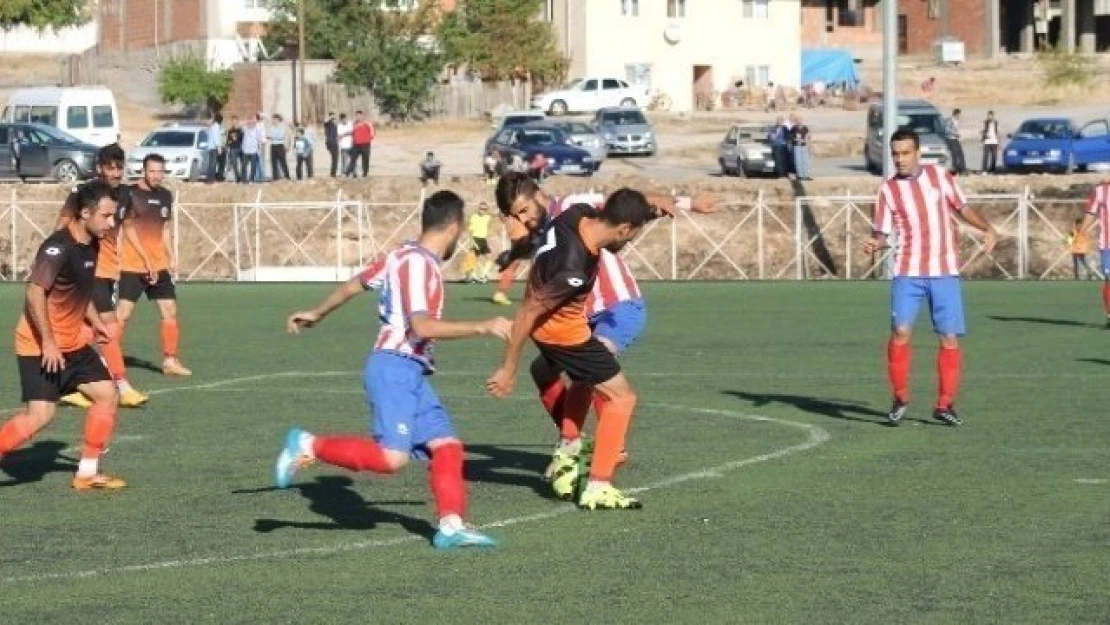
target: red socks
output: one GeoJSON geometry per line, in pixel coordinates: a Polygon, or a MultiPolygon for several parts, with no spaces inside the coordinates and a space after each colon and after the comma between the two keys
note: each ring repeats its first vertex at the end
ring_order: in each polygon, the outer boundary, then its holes
{"type": "Polygon", "coordinates": [[[888,342],[887,353],[888,376],[894,397],[903,402],[908,402],[909,398],[908,383],[911,365],[911,347],[909,343],[898,344],[893,338],[888,342]]]}
{"type": "Polygon", "coordinates": [[[101,353],[109,371],[115,381],[126,379],[126,371],[122,346],[122,334],[124,329],[124,325],[120,323],[107,323],[110,336],[109,340],[101,346],[101,353]]]}
{"type": "Polygon", "coordinates": [[[161,323],[161,339],[165,358],[176,358],[178,354],[179,334],[179,327],[176,319],[164,319],[161,323]]]}
{"type": "Polygon", "coordinates": [[[38,424],[27,414],[19,414],[10,419],[0,427],[0,454],[6,454],[18,448],[30,439],[44,424],[38,424]]]}
{"type": "Polygon", "coordinates": [[[565,440],[574,440],[581,437],[585,420],[588,414],[594,394],[592,386],[579,383],[572,383],[565,400],[563,410],[563,417],[560,424],[561,438],[565,440]]]}
{"type": "Polygon", "coordinates": [[[372,439],[361,436],[341,436],[325,437],[319,436],[314,438],[313,449],[313,455],[320,460],[332,465],[355,471],[371,471],[377,473],[394,473],[394,470],[388,462],[380,445],[372,439]]]}
{"type": "Polygon", "coordinates": [[[961,363],[961,352],[959,347],[949,348],[941,347],[938,352],[937,359],[938,385],[938,393],[937,408],[951,408],[959,388],[961,363]]]}
{"type": "Polygon", "coordinates": [[[1110,281],[1108,281],[1103,283],[1102,293],[1104,308],[1107,316],[1110,317],[1110,281]]]}
{"type": "Polygon", "coordinates": [[[463,475],[464,453],[462,443],[443,444],[432,451],[429,466],[429,485],[435,501],[438,519],[451,515],[456,515],[461,518],[466,518],[467,492],[463,475]]]}
{"type": "Polygon", "coordinates": [[[561,378],[557,378],[554,382],[545,389],[540,392],[540,396],[542,404],[554,423],[556,428],[561,429],[562,425],[564,410],[567,394],[567,390],[565,385],[561,378]]]}

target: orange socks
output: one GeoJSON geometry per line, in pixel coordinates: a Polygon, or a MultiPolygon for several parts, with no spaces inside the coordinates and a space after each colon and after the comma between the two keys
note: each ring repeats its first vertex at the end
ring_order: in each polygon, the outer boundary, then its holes
{"type": "Polygon", "coordinates": [[[0,455],[9,453],[27,442],[44,424],[38,424],[28,414],[19,414],[7,421],[0,429],[0,455]]]}
{"type": "Polygon", "coordinates": [[[176,358],[178,354],[179,332],[178,324],[176,319],[164,319],[161,323],[161,338],[164,356],[166,358],[176,358]]]}
{"type": "Polygon", "coordinates": [[[126,370],[122,348],[122,342],[123,324],[116,323],[112,323],[107,325],[111,337],[108,342],[100,346],[102,355],[112,377],[116,381],[122,380],[126,378],[126,370]]]}
{"type": "Polygon", "coordinates": [[[603,401],[599,412],[594,457],[591,465],[589,479],[593,481],[610,482],[619,462],[620,453],[625,449],[625,440],[636,403],[635,394],[631,396],[603,401]]]}
{"type": "Polygon", "coordinates": [[[98,458],[107,446],[114,430],[116,419],[116,406],[108,406],[94,405],[88,409],[85,421],[84,434],[84,442],[82,454],[82,459],[98,458]]]}
{"type": "Polygon", "coordinates": [[[560,423],[561,439],[568,441],[572,441],[581,437],[585,420],[588,414],[594,394],[592,387],[579,383],[572,383],[567,393],[560,423]]]}

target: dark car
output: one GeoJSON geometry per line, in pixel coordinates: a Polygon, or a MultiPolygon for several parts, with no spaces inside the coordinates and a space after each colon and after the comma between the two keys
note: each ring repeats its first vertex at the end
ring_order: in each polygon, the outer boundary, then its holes
{"type": "Polygon", "coordinates": [[[537,122],[503,129],[494,134],[486,144],[486,155],[493,149],[497,149],[504,160],[508,161],[515,155],[519,155],[527,162],[531,162],[535,154],[543,154],[547,162],[547,174],[567,174],[592,176],[600,164],[594,160],[589,151],[573,145],[565,132],[553,124],[545,122],[537,122]]]}
{"type": "Polygon", "coordinates": [[[41,124],[25,123],[0,123],[0,179],[52,178],[67,184],[95,176],[95,164],[98,147],[84,142],[54,127],[41,124]]]}

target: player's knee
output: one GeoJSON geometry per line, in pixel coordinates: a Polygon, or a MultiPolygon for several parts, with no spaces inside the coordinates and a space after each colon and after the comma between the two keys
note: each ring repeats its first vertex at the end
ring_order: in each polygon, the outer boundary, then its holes
{"type": "Polygon", "coordinates": [[[910,340],[912,335],[912,331],[910,327],[906,327],[896,327],[892,332],[892,338],[896,343],[903,344],[908,343],[910,340]]]}
{"type": "Polygon", "coordinates": [[[81,392],[86,395],[94,405],[114,407],[118,402],[118,390],[116,385],[113,381],[107,380],[85,385],[81,392]]]}
{"type": "Polygon", "coordinates": [[[940,335],[939,340],[940,346],[945,349],[954,349],[958,348],[958,336],[951,334],[946,335],[940,335]]]}
{"type": "Polygon", "coordinates": [[[405,467],[409,461],[409,454],[407,453],[395,450],[386,449],[383,451],[387,466],[391,472],[396,472],[405,467]]]}

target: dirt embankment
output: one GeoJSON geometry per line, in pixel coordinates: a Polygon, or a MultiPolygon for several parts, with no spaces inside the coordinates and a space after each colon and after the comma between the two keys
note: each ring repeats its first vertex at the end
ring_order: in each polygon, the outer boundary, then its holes
{"type": "MultiPolygon", "coordinates": [[[[590,189],[605,193],[621,186],[684,194],[709,191],[721,197],[725,208],[713,216],[689,216],[653,223],[628,256],[635,272],[644,279],[696,278],[701,279],[827,277],[870,276],[874,260],[858,252],[867,233],[877,179],[861,177],[823,180],[798,185],[785,181],[764,181],[718,178],[673,186],[634,176],[600,181],[553,179],[547,185],[552,192],[566,193],[590,189]],[[800,273],[797,261],[800,240],[803,261],[800,273]],[[800,218],[801,234],[795,235],[800,218]]],[[[374,178],[368,181],[317,180],[309,183],[280,183],[261,186],[175,184],[179,208],[177,239],[183,276],[192,279],[227,280],[254,266],[351,265],[416,234],[420,222],[415,212],[422,189],[408,178],[374,178]]],[[[979,277],[1017,277],[1021,272],[1020,234],[1027,233],[1028,275],[1065,275],[1064,239],[1097,175],[1077,175],[1065,177],[972,177],[961,180],[964,188],[1003,235],[993,259],[980,255],[969,264],[967,274],[979,277]],[[1020,208],[1028,187],[1026,219],[1023,223],[1020,208]]],[[[48,232],[67,189],[51,185],[0,185],[0,270],[5,278],[23,275],[44,232],[48,232]],[[15,255],[11,235],[13,218],[15,222],[15,255]]],[[[444,186],[465,196],[470,211],[480,200],[493,204],[492,188],[479,178],[446,179],[444,186]]],[[[973,258],[978,248],[969,238],[964,243],[964,258],[973,258]]],[[[448,267],[448,274],[457,278],[457,258],[448,267]]],[[[494,232],[494,246],[499,248],[499,233],[494,232]]]]}

